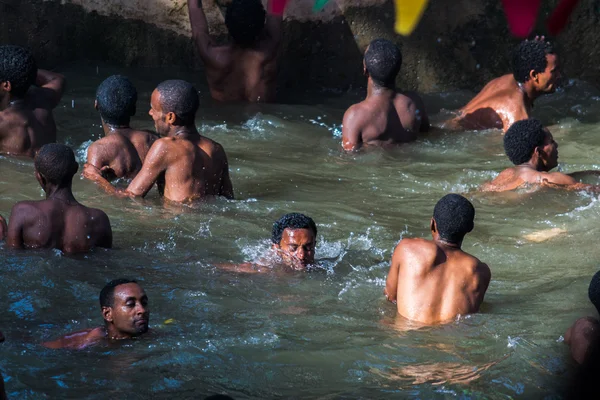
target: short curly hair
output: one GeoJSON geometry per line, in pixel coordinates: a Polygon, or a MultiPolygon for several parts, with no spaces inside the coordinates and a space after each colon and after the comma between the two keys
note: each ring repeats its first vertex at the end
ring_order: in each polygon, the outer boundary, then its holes
{"type": "Polygon", "coordinates": [[[369,45],[364,57],[366,70],[368,71],[369,75],[375,83],[381,86],[389,86],[394,85],[396,77],[401,69],[402,61],[402,55],[400,50],[396,44],[388,40],[382,39],[374,39],[369,45]]]}
{"type": "Polygon", "coordinates": [[[225,18],[225,23],[230,35],[237,44],[243,47],[249,47],[253,45],[264,29],[265,24],[266,12],[260,0],[232,0],[227,8],[225,18]]]}
{"type": "Polygon", "coordinates": [[[195,116],[199,107],[199,97],[198,92],[192,84],[183,80],[169,80],[161,82],[156,88],[156,90],[160,95],[160,101],[164,113],[173,112],[183,125],[193,124],[195,120],[195,116]]]}
{"type": "Polygon", "coordinates": [[[135,87],[127,77],[119,75],[113,75],[104,80],[99,86],[96,93],[96,98],[98,109],[103,120],[109,124],[118,125],[129,124],[131,116],[135,115],[136,111],[137,91],[135,87]]]}
{"type": "Polygon", "coordinates": [[[553,46],[548,42],[533,40],[524,40],[514,49],[512,59],[512,65],[513,75],[516,81],[522,83],[526,82],[531,77],[529,76],[531,69],[538,73],[543,72],[547,66],[547,62],[546,55],[555,53],[553,46]]]}
{"type": "Polygon", "coordinates": [[[532,158],[535,148],[543,145],[546,137],[546,133],[542,124],[539,120],[532,118],[518,121],[512,124],[504,136],[504,145],[505,153],[513,164],[519,165],[529,161],[532,158]]]}
{"type": "Polygon", "coordinates": [[[471,202],[461,195],[455,194],[447,194],[438,201],[434,208],[433,217],[435,221],[437,230],[440,238],[451,243],[460,243],[466,234],[472,231],[474,227],[475,210],[471,202]]]}
{"type": "Polygon", "coordinates": [[[284,230],[288,228],[291,229],[308,229],[312,230],[316,238],[317,232],[317,228],[315,223],[312,218],[300,213],[290,213],[283,216],[273,224],[272,233],[272,243],[279,245],[281,241],[284,230]]]}
{"type": "Polygon", "coordinates": [[[70,182],[77,171],[78,167],[73,150],[67,145],[56,143],[50,143],[41,147],[34,160],[35,169],[49,182],[56,185],[64,185],[70,182]]]}
{"type": "Polygon", "coordinates": [[[10,82],[12,87],[12,93],[16,96],[22,97],[26,94],[30,86],[34,84],[36,80],[38,68],[35,60],[31,52],[24,47],[11,45],[0,46],[0,82],[10,82]]]}

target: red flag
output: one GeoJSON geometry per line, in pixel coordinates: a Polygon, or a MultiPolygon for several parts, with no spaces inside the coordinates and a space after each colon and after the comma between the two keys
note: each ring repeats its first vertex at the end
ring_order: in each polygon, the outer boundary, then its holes
{"type": "Polygon", "coordinates": [[[269,3],[269,12],[272,14],[279,16],[283,15],[286,6],[288,2],[288,0],[271,0],[269,3]]]}
{"type": "Polygon", "coordinates": [[[579,0],[561,0],[550,16],[547,21],[547,27],[550,34],[555,35],[561,32],[566,25],[579,0]]]}
{"type": "Polygon", "coordinates": [[[532,31],[535,25],[541,2],[541,0],[502,0],[510,29],[513,35],[524,38],[528,36],[532,31]]]}

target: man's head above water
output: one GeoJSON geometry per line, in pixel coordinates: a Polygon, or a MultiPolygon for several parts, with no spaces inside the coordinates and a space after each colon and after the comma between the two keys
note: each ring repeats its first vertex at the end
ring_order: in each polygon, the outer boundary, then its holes
{"type": "Polygon", "coordinates": [[[18,46],[8,45],[0,46],[0,98],[8,93],[17,98],[24,97],[30,86],[35,83],[38,70],[35,60],[31,52],[25,48],[18,46]]]}
{"type": "Polygon", "coordinates": [[[159,84],[151,95],[151,109],[149,113],[154,120],[157,133],[164,136],[168,134],[174,127],[183,126],[194,126],[196,113],[199,107],[199,98],[197,90],[188,82],[181,80],[168,80],[159,84]]]}
{"type": "Polygon", "coordinates": [[[251,47],[258,39],[264,30],[266,13],[264,8],[260,0],[232,0],[227,7],[225,18],[225,23],[230,35],[235,43],[241,47],[251,47]]]}
{"type": "Polygon", "coordinates": [[[551,93],[555,91],[560,75],[558,61],[557,57],[551,44],[542,40],[526,40],[521,43],[514,49],[512,63],[513,75],[516,81],[522,84],[532,85],[536,93],[551,93]]]}
{"type": "Polygon", "coordinates": [[[394,88],[395,86],[395,80],[401,68],[402,62],[402,56],[399,48],[391,41],[383,39],[374,39],[369,45],[364,56],[364,66],[365,72],[377,86],[394,88]]]}
{"type": "Polygon", "coordinates": [[[63,144],[51,143],[43,146],[35,157],[34,162],[36,177],[41,186],[46,192],[53,187],[61,187],[70,188],[72,183],[72,179],[78,169],[78,164],[71,148],[63,144]]]}
{"type": "Polygon", "coordinates": [[[119,75],[113,75],[102,82],[97,89],[95,107],[99,111],[103,121],[108,124],[118,126],[128,126],[130,122],[130,117],[136,114],[137,91],[135,87],[127,77],[119,75]]]}
{"type": "Polygon", "coordinates": [[[434,238],[453,245],[461,245],[465,235],[473,230],[474,224],[475,211],[471,202],[462,196],[457,194],[448,194],[441,198],[435,206],[431,223],[431,229],[434,238]]]}
{"type": "Polygon", "coordinates": [[[558,146],[551,134],[537,119],[532,118],[515,122],[508,130],[504,137],[504,145],[505,151],[509,159],[516,165],[529,164],[538,171],[549,171],[558,165],[558,146]]]}
{"type": "Polygon", "coordinates": [[[149,316],[148,297],[142,288],[136,281],[127,279],[117,279],[108,283],[102,290],[99,297],[102,315],[104,320],[107,333],[109,338],[114,339],[123,339],[135,337],[148,332],[149,316]]]}
{"type": "Polygon", "coordinates": [[[315,222],[309,217],[303,214],[297,213],[290,213],[283,216],[273,224],[272,235],[272,247],[279,250],[284,260],[293,266],[297,265],[302,268],[314,263],[317,229],[315,222]]]}

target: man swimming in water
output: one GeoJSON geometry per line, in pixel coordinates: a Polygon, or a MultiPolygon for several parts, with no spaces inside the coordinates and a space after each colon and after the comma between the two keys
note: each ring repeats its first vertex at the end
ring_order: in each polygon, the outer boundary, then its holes
{"type": "Polygon", "coordinates": [[[560,172],[548,172],[558,165],[558,145],[554,140],[551,133],[536,119],[526,119],[515,122],[509,129],[504,137],[504,146],[506,154],[515,166],[502,171],[493,181],[483,184],[480,190],[497,192],[513,190],[526,185],[549,186],[572,190],[579,190],[600,191],[599,187],[592,185],[580,183],[571,176],[560,172]]]}
{"type": "Polygon", "coordinates": [[[426,132],[430,128],[426,110],[420,97],[415,93],[405,93],[397,91],[395,82],[402,63],[402,56],[399,48],[392,42],[382,39],[372,41],[365,52],[363,66],[365,74],[368,78],[367,96],[365,100],[350,107],[346,112],[343,119],[342,136],[342,145],[344,150],[351,151],[359,149],[362,145],[375,145],[380,146],[403,143],[415,140],[420,132],[426,132]]]}
{"type": "Polygon", "coordinates": [[[44,144],[56,142],[56,125],[51,111],[57,106],[62,96],[65,86],[65,78],[59,74],[43,70],[38,70],[35,60],[29,50],[19,46],[4,45],[0,47],[0,153],[33,157],[44,144]]]}
{"type": "Polygon", "coordinates": [[[223,196],[229,199],[234,197],[232,185],[229,175],[228,161],[225,152],[220,144],[201,135],[195,125],[195,116],[199,106],[198,92],[190,83],[180,80],[168,80],[159,84],[152,94],[150,114],[154,121],[157,133],[163,137],[155,141],[145,159],[141,170],[125,190],[117,189],[99,174],[91,174],[84,171],[85,176],[95,181],[107,192],[124,197],[144,197],[156,183],[159,191],[165,199],[176,202],[187,202],[211,196],[223,196]]]}
{"type": "MultiPolygon", "coordinates": [[[[188,0],[188,8],[193,38],[206,70],[206,74],[212,98],[219,101],[273,102],[275,98],[278,56],[282,33],[282,15],[267,14],[260,0],[232,0],[227,7],[225,18],[225,24],[232,39],[232,44],[220,46],[214,43],[209,34],[207,19],[203,10],[201,0],[188,0]]],[[[269,10],[273,0],[269,0],[269,10]]]]}
{"type": "Polygon", "coordinates": [[[301,213],[289,213],[284,215],[273,224],[271,239],[272,243],[271,248],[274,258],[268,257],[252,262],[245,263],[237,265],[220,265],[221,268],[236,272],[253,273],[264,273],[272,270],[273,264],[280,264],[292,270],[300,271],[305,270],[311,265],[314,265],[314,261],[317,231],[316,223],[311,218],[301,213]]]}
{"type": "Polygon", "coordinates": [[[82,349],[105,340],[112,341],[137,338],[149,331],[149,318],[150,312],[148,304],[148,298],[145,292],[135,280],[117,279],[108,283],[102,290],[99,297],[101,311],[105,326],[85,330],[70,334],[53,341],[42,343],[43,346],[54,349],[66,348],[71,349],[82,349]]]}
{"type": "MultiPolygon", "coordinates": [[[[565,343],[570,347],[571,354],[574,360],[579,364],[583,364],[586,360],[588,354],[591,347],[600,345],[600,322],[596,317],[587,317],[579,318],[566,332],[564,338],[565,343]]],[[[600,271],[593,276],[588,289],[588,295],[590,300],[600,314],[600,271]]]]}
{"type": "Polygon", "coordinates": [[[103,211],[86,207],[76,201],[72,192],[72,180],[78,168],[73,151],[67,145],[52,143],[43,146],[36,155],[34,162],[36,178],[46,194],[46,199],[39,201],[25,201],[19,202],[13,206],[8,226],[7,245],[14,248],[56,248],[67,253],[76,253],[89,251],[93,247],[112,248],[112,231],[108,217],[103,211]]]}
{"type": "Polygon", "coordinates": [[[465,235],[473,230],[475,211],[468,199],[456,194],[448,194],[436,203],[431,221],[431,229],[433,240],[419,239],[402,239],[394,251],[384,293],[387,299],[397,305],[398,314],[410,320],[426,324],[434,324],[448,321],[460,315],[478,312],[491,278],[490,268],[475,257],[461,250],[461,246],[465,235]]]}
{"type": "Polygon", "coordinates": [[[141,168],[144,160],[152,144],[159,137],[148,131],[134,129],[130,127],[130,119],[136,112],[137,92],[134,86],[125,76],[113,75],[101,83],[96,92],[95,109],[99,111],[105,136],[92,144],[88,147],[87,162],[83,169],[87,171],[86,176],[93,176],[99,173],[107,180],[122,178],[131,179],[135,177],[141,168]]]}
{"type": "Polygon", "coordinates": [[[455,127],[470,130],[498,128],[506,132],[513,123],[530,117],[535,99],[542,95],[555,92],[560,76],[558,59],[552,46],[542,38],[533,40],[526,40],[520,43],[513,53],[512,65],[513,73],[502,76],[491,81],[484,87],[478,95],[459,111],[460,115],[449,124],[455,127]]]}

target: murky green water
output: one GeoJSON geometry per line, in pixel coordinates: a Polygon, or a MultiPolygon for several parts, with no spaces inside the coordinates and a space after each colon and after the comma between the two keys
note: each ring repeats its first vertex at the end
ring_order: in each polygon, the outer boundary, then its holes
{"type": "MultiPolygon", "coordinates": [[[[110,251],[98,250],[86,256],[66,257],[55,251],[9,251],[0,244],[0,328],[8,339],[0,348],[0,367],[10,396],[15,399],[66,398],[188,399],[225,391],[236,398],[556,398],[572,365],[565,345],[558,340],[576,317],[594,314],[586,296],[589,279],[597,269],[600,203],[589,195],[548,190],[522,196],[469,193],[477,211],[475,231],[467,237],[464,248],[490,265],[493,275],[482,313],[441,327],[404,332],[395,326],[395,309],[381,296],[392,250],[402,235],[426,237],[434,203],[446,193],[471,191],[508,165],[499,132],[434,133],[392,151],[348,156],[340,152],[339,125],[344,110],[357,96],[321,93],[286,99],[300,104],[222,107],[211,105],[202,78],[183,74],[166,76],[164,71],[125,71],[138,86],[140,100],[134,126],[152,128],[151,118],[146,115],[151,91],[161,78],[180,77],[194,80],[203,91],[203,105],[196,121],[204,134],[222,143],[229,157],[237,201],[215,200],[193,208],[163,207],[154,189],[145,201],[118,200],[102,193],[90,182],[76,178],[74,194],[83,204],[104,209],[112,221],[116,248],[110,251]],[[118,277],[138,278],[150,296],[152,336],[114,348],[98,347],[78,352],[46,350],[39,343],[72,331],[102,324],[96,297],[104,283],[118,277]],[[323,270],[305,274],[249,276],[220,271],[214,264],[250,260],[267,250],[272,222],[285,212],[305,212],[316,220],[319,230],[317,255],[323,270]],[[544,243],[531,243],[522,235],[549,228],[564,228],[568,233],[544,243]]],[[[599,93],[579,84],[538,103],[534,112],[549,124],[559,146],[561,168],[565,171],[600,168],[599,93]]],[[[73,146],[82,158],[90,141],[100,136],[99,118],[92,106],[97,83],[117,70],[94,66],[69,69],[70,89],[56,115],[60,140],[73,146]]],[[[0,157],[0,214],[7,216],[15,201],[42,198],[29,160],[0,157]]],[[[436,122],[446,118],[440,108],[454,109],[469,99],[465,93],[428,96],[436,122]]]]}

